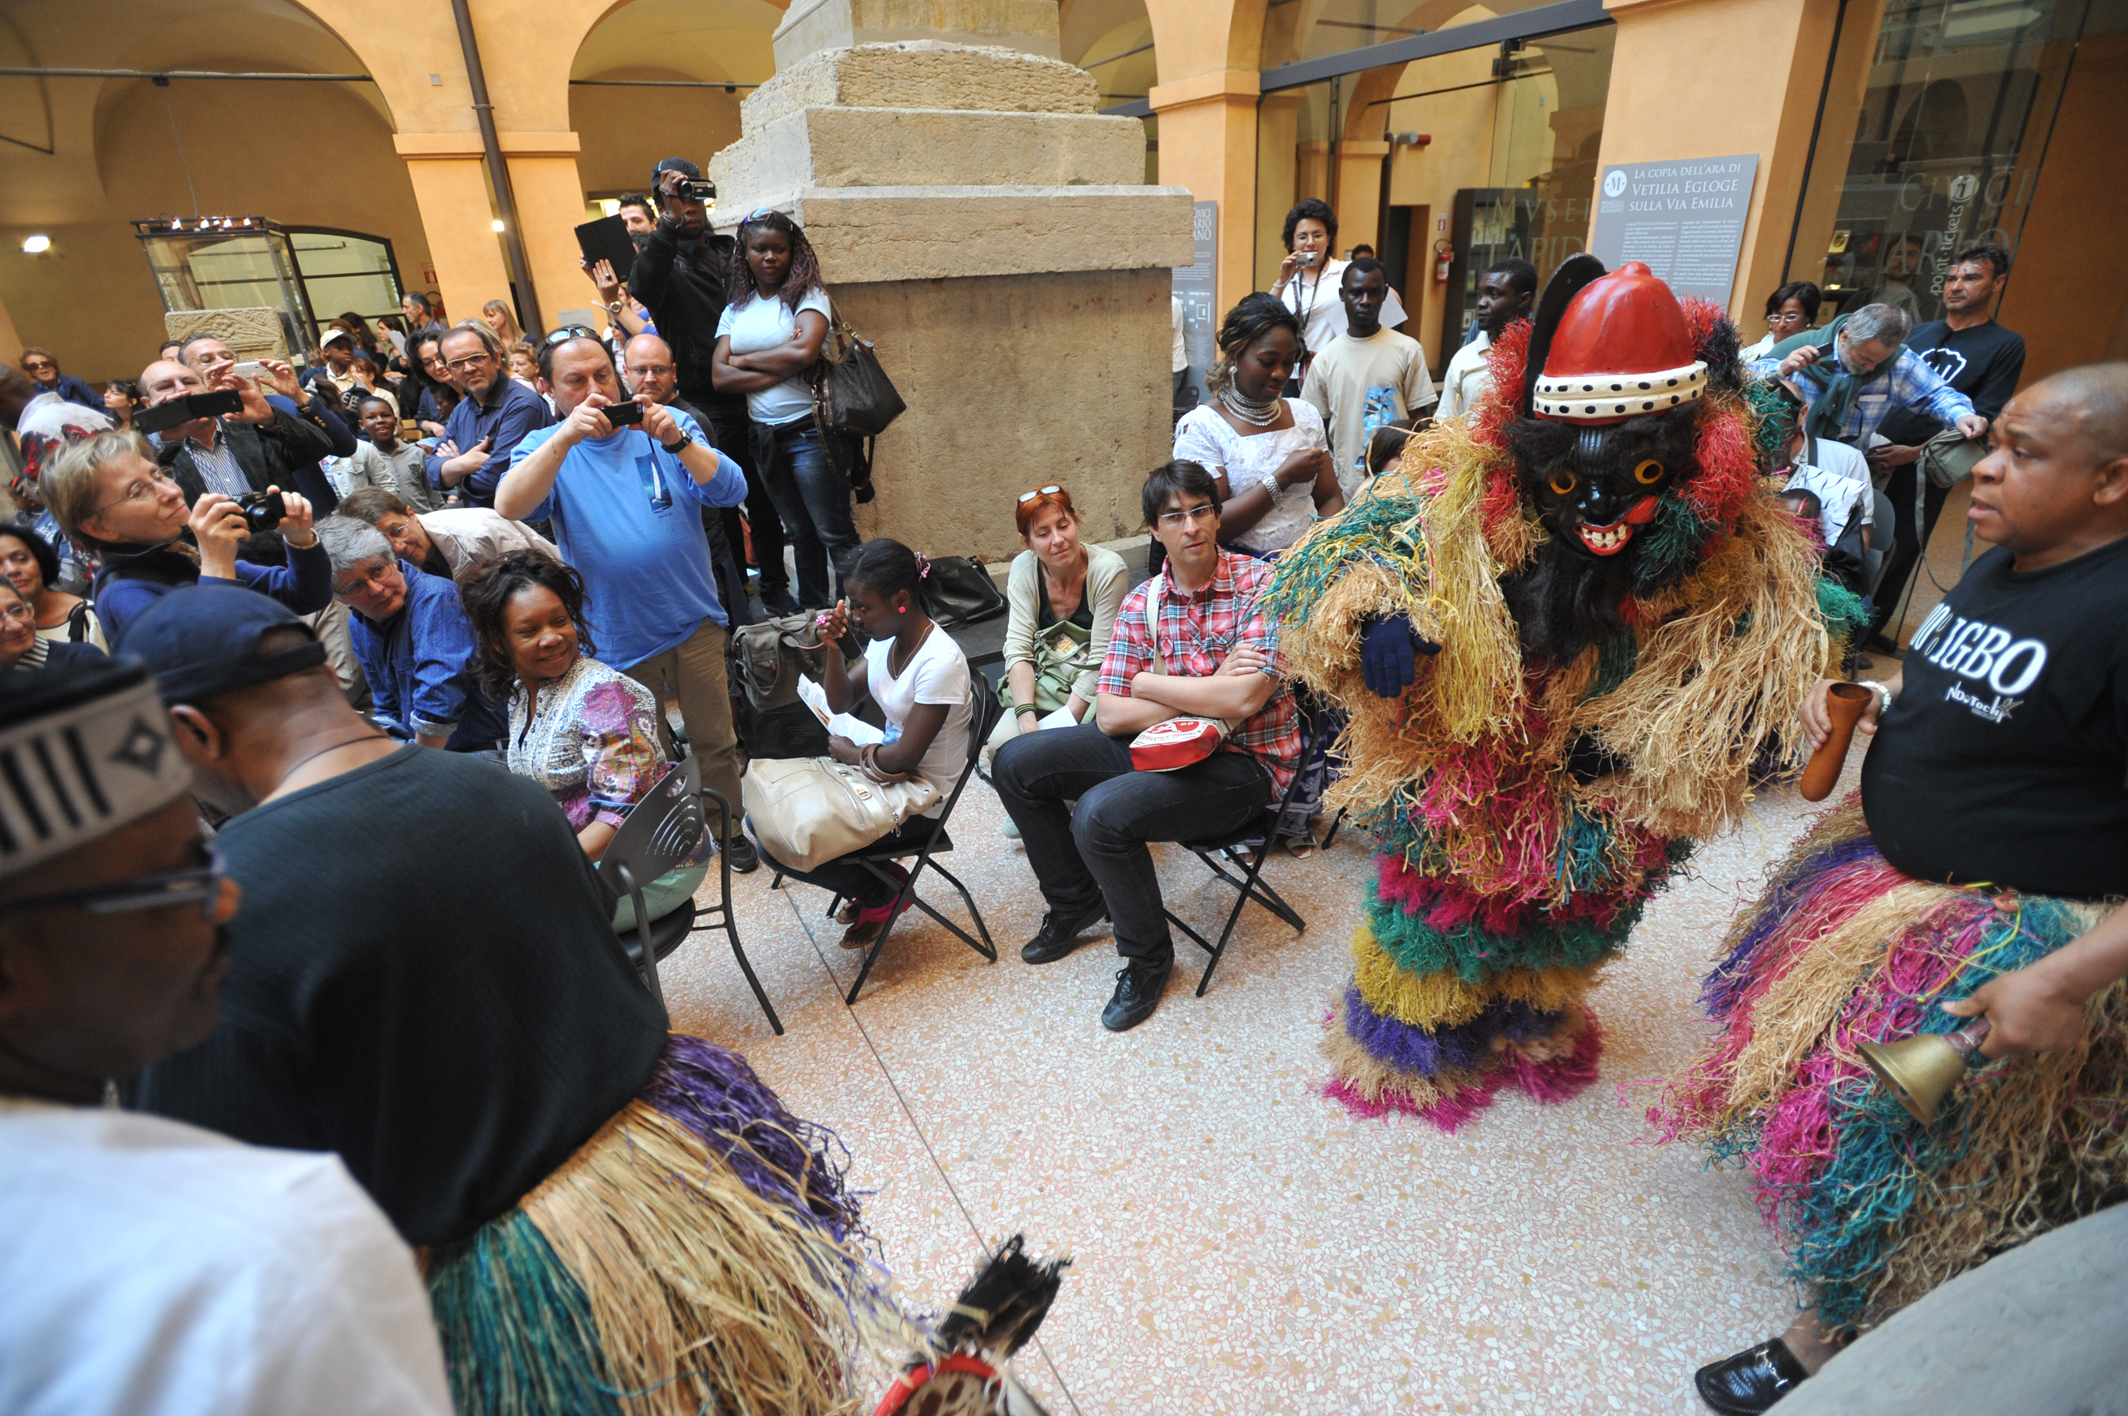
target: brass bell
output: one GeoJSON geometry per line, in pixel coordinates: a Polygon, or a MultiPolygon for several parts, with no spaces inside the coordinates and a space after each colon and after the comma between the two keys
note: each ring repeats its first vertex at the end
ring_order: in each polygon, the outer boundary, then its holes
{"type": "Polygon", "coordinates": [[[1915,1119],[1927,1125],[1934,1121],[1944,1096],[1976,1065],[1985,1065],[1978,1048],[1992,1028],[1987,1019],[1981,1016],[1959,1030],[1946,1035],[1921,1034],[1894,1043],[1858,1042],[1857,1048],[1882,1083],[1915,1119]]]}

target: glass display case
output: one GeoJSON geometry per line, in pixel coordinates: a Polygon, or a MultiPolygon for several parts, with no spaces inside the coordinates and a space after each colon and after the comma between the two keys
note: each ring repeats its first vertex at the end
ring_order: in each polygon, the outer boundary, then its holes
{"type": "Polygon", "coordinates": [[[286,228],[260,216],[155,219],[134,224],[166,311],[265,307],[276,311],[288,350],[297,353],[315,347],[321,330],[337,315],[352,309],[367,319],[397,311],[402,288],[390,242],[379,237],[322,228],[286,228]]]}

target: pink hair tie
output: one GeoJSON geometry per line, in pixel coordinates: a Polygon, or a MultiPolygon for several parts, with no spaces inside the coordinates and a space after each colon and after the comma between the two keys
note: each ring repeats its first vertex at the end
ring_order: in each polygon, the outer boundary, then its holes
{"type": "Polygon", "coordinates": [[[928,579],[932,568],[930,560],[921,552],[912,552],[919,568],[918,572],[920,580],[928,579]]]}

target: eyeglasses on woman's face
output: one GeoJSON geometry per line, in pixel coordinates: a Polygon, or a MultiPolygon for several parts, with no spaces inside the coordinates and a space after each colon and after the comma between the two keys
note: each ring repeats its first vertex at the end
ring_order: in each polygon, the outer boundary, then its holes
{"type": "Polygon", "coordinates": [[[164,490],[175,485],[173,481],[159,469],[135,479],[120,495],[108,502],[98,506],[91,514],[101,515],[123,506],[144,505],[159,498],[164,490]]]}
{"type": "Polygon", "coordinates": [[[19,600],[13,603],[0,608],[0,621],[12,627],[26,626],[34,628],[35,610],[29,605],[19,600]]]}

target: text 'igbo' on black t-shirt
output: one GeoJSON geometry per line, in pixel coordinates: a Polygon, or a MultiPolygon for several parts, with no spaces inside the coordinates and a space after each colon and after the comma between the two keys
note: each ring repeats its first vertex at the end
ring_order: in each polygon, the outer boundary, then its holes
{"type": "Polygon", "coordinates": [[[1904,661],[1901,690],[1867,753],[1862,773],[1862,800],[1868,823],[1883,856],[1901,871],[1924,880],[2001,885],[2031,892],[2088,899],[2128,893],[2128,538],[2047,569],[2017,574],[2008,548],[1997,548],[1978,559],[1915,633],[1904,661]]]}

